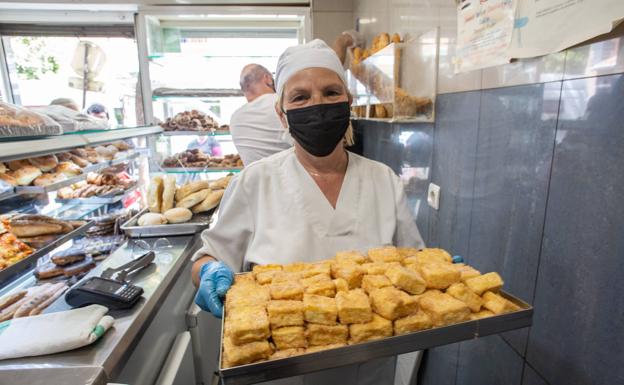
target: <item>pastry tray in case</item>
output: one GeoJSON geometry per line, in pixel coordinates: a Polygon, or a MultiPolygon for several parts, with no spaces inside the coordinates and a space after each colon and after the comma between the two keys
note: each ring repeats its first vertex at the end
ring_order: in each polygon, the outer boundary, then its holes
{"type": "Polygon", "coordinates": [[[186,235],[198,233],[209,227],[214,209],[210,211],[193,215],[190,221],[184,223],[172,224],[156,225],[138,226],[138,218],[149,211],[145,208],[120,226],[121,230],[129,237],[133,238],[156,237],[178,235],[186,235]]]}
{"type": "MultiPolygon", "coordinates": [[[[517,298],[501,290],[501,295],[518,305],[522,309],[517,311],[476,320],[466,321],[461,323],[414,332],[373,341],[360,343],[343,347],[281,359],[265,361],[223,369],[223,351],[221,343],[219,365],[220,385],[244,385],[294,376],[364,362],[372,359],[397,355],[463,341],[531,326],[532,322],[533,310],[532,306],[517,298]]],[[[221,341],[223,343],[223,320],[221,341]]]]}
{"type": "Polygon", "coordinates": [[[95,223],[92,221],[87,221],[85,224],[74,230],[65,234],[61,234],[55,239],[44,246],[36,250],[31,254],[25,258],[11,265],[0,271],[0,287],[25,271],[35,267],[38,259],[52,251],[66,242],[70,240],[86,233],[86,231],[95,223]]]}

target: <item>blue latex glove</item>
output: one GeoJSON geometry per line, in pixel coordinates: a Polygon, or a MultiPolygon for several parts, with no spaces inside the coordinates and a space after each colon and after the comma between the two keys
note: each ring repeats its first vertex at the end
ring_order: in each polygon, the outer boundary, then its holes
{"type": "Polygon", "coordinates": [[[225,263],[213,261],[205,264],[200,268],[199,277],[200,284],[195,298],[195,302],[203,311],[208,311],[220,319],[223,313],[223,299],[226,293],[232,284],[234,275],[231,269],[225,263]]]}
{"type": "Polygon", "coordinates": [[[463,257],[458,255],[456,255],[452,257],[452,261],[454,264],[457,263],[463,263],[464,261],[463,257]]]}

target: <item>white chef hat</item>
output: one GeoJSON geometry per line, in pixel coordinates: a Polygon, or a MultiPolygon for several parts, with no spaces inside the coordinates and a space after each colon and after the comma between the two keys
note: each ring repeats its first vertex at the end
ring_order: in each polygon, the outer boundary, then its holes
{"type": "Polygon", "coordinates": [[[283,89],[288,80],[296,73],[304,69],[316,67],[325,68],[334,71],[341,79],[346,84],[343,67],[336,53],[323,41],[318,38],[308,43],[287,48],[280,56],[278,62],[276,72],[276,90],[279,97],[282,96],[283,89]]]}

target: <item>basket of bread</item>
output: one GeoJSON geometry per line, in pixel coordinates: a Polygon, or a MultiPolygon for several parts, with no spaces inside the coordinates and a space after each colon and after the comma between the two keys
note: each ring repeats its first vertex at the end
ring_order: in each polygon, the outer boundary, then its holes
{"type": "Polygon", "coordinates": [[[128,236],[133,237],[160,236],[190,234],[198,233],[209,226],[213,211],[219,204],[226,188],[233,175],[229,175],[213,181],[203,180],[194,181],[178,186],[174,175],[158,176],[152,178],[148,188],[147,201],[147,207],[125,223],[120,227],[128,236]]]}
{"type": "MultiPolygon", "coordinates": [[[[453,263],[450,255],[442,249],[417,249],[386,246],[370,249],[365,253],[354,251],[339,252],[332,259],[311,263],[295,263],[287,265],[255,265],[252,272],[238,275],[226,295],[222,337],[221,376],[227,381],[228,377],[247,376],[258,381],[278,378],[367,360],[373,357],[404,353],[451,342],[448,338],[465,339],[479,335],[478,322],[499,317],[515,317],[514,323],[500,323],[500,330],[517,328],[522,322],[530,324],[532,312],[529,305],[502,292],[503,280],[496,272],[483,273],[463,263],[453,263]],[[317,352],[326,355],[321,362],[317,352]]],[[[487,334],[499,331],[491,327],[481,331],[487,334]]],[[[248,383],[238,377],[236,383],[248,383]]]]}

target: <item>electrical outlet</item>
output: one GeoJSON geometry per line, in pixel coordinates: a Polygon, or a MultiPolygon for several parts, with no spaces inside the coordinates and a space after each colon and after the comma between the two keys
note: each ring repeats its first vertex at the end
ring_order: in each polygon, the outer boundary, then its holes
{"type": "Polygon", "coordinates": [[[436,210],[440,209],[439,208],[440,194],[440,186],[437,185],[433,183],[430,183],[429,185],[427,197],[427,201],[429,206],[436,210]]]}

